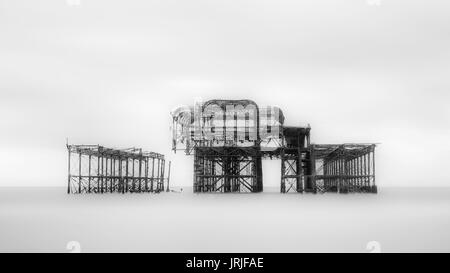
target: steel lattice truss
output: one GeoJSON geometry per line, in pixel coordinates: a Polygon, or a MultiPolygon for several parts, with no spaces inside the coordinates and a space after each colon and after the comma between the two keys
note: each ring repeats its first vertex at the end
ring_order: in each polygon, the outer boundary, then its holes
{"type": "Polygon", "coordinates": [[[194,162],[194,171],[195,175],[194,186],[194,192],[258,192],[262,191],[262,180],[261,157],[258,150],[254,147],[242,148],[225,148],[203,147],[198,147],[195,149],[194,162]]]}
{"type": "Polygon", "coordinates": [[[165,182],[168,186],[170,173],[170,164],[167,178],[165,178],[165,160],[164,155],[152,152],[147,152],[137,148],[121,149],[114,149],[108,148],[98,145],[67,145],[68,155],[68,193],[111,193],[116,192],[120,193],[131,192],[157,192],[164,191],[165,182]]]}

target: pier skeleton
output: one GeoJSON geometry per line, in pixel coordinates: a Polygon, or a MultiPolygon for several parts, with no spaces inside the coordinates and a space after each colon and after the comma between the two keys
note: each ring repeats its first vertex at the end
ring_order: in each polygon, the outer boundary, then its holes
{"type": "Polygon", "coordinates": [[[344,144],[311,144],[311,126],[285,126],[283,112],[278,107],[272,106],[260,107],[252,100],[211,100],[204,103],[198,103],[190,107],[181,107],[172,112],[173,124],[173,151],[182,150],[188,155],[194,155],[194,192],[263,192],[263,182],[262,159],[276,158],[281,160],[280,193],[299,192],[332,192],[347,193],[351,192],[376,193],[377,189],[375,182],[375,143],[361,144],[352,143],[344,144]]]}

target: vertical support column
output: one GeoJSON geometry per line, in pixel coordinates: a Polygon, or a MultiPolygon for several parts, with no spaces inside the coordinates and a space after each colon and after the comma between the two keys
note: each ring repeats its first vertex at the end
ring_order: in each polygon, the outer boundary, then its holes
{"type": "Polygon", "coordinates": [[[347,159],[347,177],[348,183],[350,188],[355,190],[356,191],[357,186],[353,183],[353,179],[352,172],[353,174],[352,163],[352,159],[350,158],[351,159],[347,159]]]}
{"type": "Polygon", "coordinates": [[[360,189],[362,185],[359,182],[357,176],[357,171],[358,167],[357,162],[357,158],[354,158],[353,161],[353,175],[354,179],[353,179],[355,184],[357,184],[360,189]]]}
{"type": "Polygon", "coordinates": [[[340,159],[337,160],[338,168],[338,192],[341,193],[342,191],[342,160],[340,159]]]}
{"type": "Polygon", "coordinates": [[[373,171],[373,188],[372,192],[375,193],[377,193],[377,188],[375,178],[376,177],[375,170],[375,146],[373,146],[372,157],[374,158],[372,159],[373,165],[372,167],[373,171]]]}
{"type": "Polygon", "coordinates": [[[340,160],[338,159],[336,159],[336,180],[337,192],[339,193],[341,188],[340,173],[340,160]]]}
{"type": "Polygon", "coordinates": [[[224,141],[224,145],[226,145],[227,141],[227,136],[226,125],[227,127],[226,120],[227,120],[226,116],[227,112],[225,111],[223,111],[223,133],[224,141]]]}
{"type": "Polygon", "coordinates": [[[296,161],[296,171],[295,169],[296,175],[296,191],[302,193],[306,190],[308,190],[311,179],[311,177],[309,176],[305,178],[305,175],[312,175],[311,168],[312,168],[311,161],[311,148],[306,154],[306,171],[303,167],[302,155],[304,147],[305,139],[308,143],[308,136],[303,136],[299,134],[297,136],[297,141],[296,145],[297,147],[297,151],[296,158],[293,160],[296,161]]]}
{"type": "Polygon", "coordinates": [[[332,189],[333,183],[332,185],[333,178],[333,174],[332,161],[331,161],[327,158],[326,157],[327,167],[327,177],[328,177],[326,181],[327,181],[327,188],[326,186],[327,191],[333,191],[333,187],[332,189]]]}
{"type": "Polygon", "coordinates": [[[334,160],[332,160],[330,164],[330,173],[331,175],[330,184],[331,182],[330,186],[332,187],[332,191],[334,192],[336,191],[335,184],[335,171],[334,160]]]}
{"type": "Polygon", "coordinates": [[[165,166],[165,159],[162,159],[161,166],[161,172],[160,185],[161,183],[160,190],[163,191],[164,191],[164,182],[165,166]]]}
{"type": "Polygon", "coordinates": [[[361,159],[359,155],[358,156],[356,159],[356,170],[357,180],[359,185],[363,185],[362,181],[361,180],[361,159]]]}
{"type": "Polygon", "coordinates": [[[125,180],[124,178],[125,182],[125,192],[128,192],[129,180],[128,182],[129,174],[129,158],[126,157],[125,159],[126,161],[126,169],[125,180]]]}
{"type": "Polygon", "coordinates": [[[81,193],[82,177],[81,168],[82,158],[81,151],[79,154],[79,172],[78,187],[78,193],[81,193]]]}
{"type": "Polygon", "coordinates": [[[152,168],[151,183],[151,187],[150,192],[153,192],[154,188],[154,175],[155,163],[155,159],[153,156],[152,161],[152,168]]]}
{"type": "Polygon", "coordinates": [[[328,184],[330,188],[334,193],[334,162],[332,161],[328,161],[328,166],[329,164],[328,170],[329,170],[328,174],[330,175],[330,179],[328,180],[328,184]]]}
{"type": "Polygon", "coordinates": [[[195,148],[194,151],[194,156],[193,171],[194,169],[193,176],[193,192],[199,192],[199,187],[197,175],[199,163],[199,157],[200,159],[199,152],[198,148],[195,148]]]}
{"type": "Polygon", "coordinates": [[[139,183],[139,187],[138,185],[139,190],[137,191],[141,192],[142,188],[141,189],[142,173],[142,159],[140,156],[139,161],[139,179],[138,177],[139,183]]]}
{"type": "Polygon", "coordinates": [[[335,159],[334,158],[332,163],[333,179],[333,186],[334,190],[332,191],[338,192],[337,175],[337,160],[335,159]]]}
{"type": "MultiPolygon", "coordinates": [[[[310,182],[311,180],[311,184],[310,186],[314,193],[318,192],[317,191],[316,184],[316,159],[314,145],[311,145],[310,159],[311,161],[311,177],[310,182]]],[[[301,154],[299,159],[300,161],[301,159],[301,154]]]]}
{"type": "Polygon", "coordinates": [[[169,192],[170,190],[170,177],[171,165],[171,161],[169,161],[168,168],[167,183],[167,187],[166,191],[169,192]]]}
{"type": "Polygon", "coordinates": [[[107,175],[108,171],[107,166],[107,162],[108,160],[106,156],[102,156],[102,193],[105,193],[107,190],[107,175]]]}
{"type": "Polygon", "coordinates": [[[341,173],[340,171],[341,180],[343,191],[344,193],[348,193],[348,188],[346,184],[345,174],[346,170],[345,166],[346,162],[345,163],[345,158],[341,158],[340,160],[341,164],[341,173]]]}
{"type": "Polygon", "coordinates": [[[255,162],[256,162],[255,170],[256,186],[257,187],[256,191],[259,192],[263,191],[263,181],[262,162],[262,158],[258,151],[257,153],[256,151],[255,155],[253,155],[251,156],[256,158],[255,162]]]}
{"type": "Polygon", "coordinates": [[[92,156],[90,153],[89,157],[89,161],[88,176],[88,191],[86,192],[91,193],[91,160],[92,156]]]}
{"type": "Polygon", "coordinates": [[[122,164],[122,159],[119,155],[118,161],[119,159],[119,178],[118,176],[120,188],[122,192],[122,195],[125,191],[125,187],[123,178],[122,169],[123,169],[122,164]]]}
{"type": "Polygon", "coordinates": [[[368,159],[368,165],[367,163],[368,167],[367,165],[368,169],[368,177],[369,185],[370,185],[372,180],[371,169],[371,155],[372,153],[370,149],[367,157],[368,159]]]}
{"type": "Polygon", "coordinates": [[[210,158],[211,166],[211,177],[209,179],[209,185],[212,186],[216,178],[216,159],[213,157],[210,158]]]}
{"type": "Polygon", "coordinates": [[[353,188],[352,187],[350,175],[351,170],[350,165],[350,161],[346,154],[344,161],[344,170],[345,176],[344,174],[345,183],[350,193],[351,190],[352,191],[353,188]]]}
{"type": "Polygon", "coordinates": [[[353,158],[352,161],[352,175],[353,179],[352,180],[355,185],[357,185],[357,186],[360,191],[361,187],[361,186],[359,182],[358,183],[357,174],[357,158],[353,158]]]}
{"type": "Polygon", "coordinates": [[[119,163],[118,158],[115,158],[114,161],[114,180],[115,190],[116,192],[120,192],[119,177],[119,163]]]}
{"type": "Polygon", "coordinates": [[[100,191],[100,157],[101,156],[97,155],[97,192],[95,193],[99,193],[100,191]]]}
{"type": "Polygon", "coordinates": [[[132,158],[132,172],[131,176],[132,182],[132,187],[131,192],[134,192],[135,190],[135,158],[132,158]]]}
{"type": "MultiPolygon", "coordinates": [[[[211,171],[211,158],[208,158],[205,162],[205,175],[207,175],[209,176],[204,179],[206,184],[208,188],[210,188],[214,185],[212,185],[212,180],[210,176],[212,172],[211,171]]],[[[169,163],[170,165],[170,162],[169,163]]]]}
{"type": "Polygon", "coordinates": [[[110,173],[109,177],[110,181],[110,193],[112,193],[114,188],[114,167],[113,169],[114,163],[113,165],[114,161],[114,159],[112,156],[110,159],[110,173]]]}
{"type": "MultiPolygon", "coordinates": [[[[307,188],[308,182],[310,178],[309,177],[305,179],[304,178],[303,168],[302,159],[302,153],[300,149],[300,142],[298,139],[298,147],[296,152],[297,153],[293,155],[292,169],[295,165],[296,170],[295,171],[295,175],[296,189],[295,187],[296,192],[298,192],[303,193],[304,189],[304,187],[303,183],[305,183],[305,188],[307,188]]],[[[306,175],[308,175],[308,172],[306,172],[306,175]]]]}
{"type": "MultiPolygon", "coordinates": [[[[227,149],[224,149],[223,161],[224,173],[224,183],[223,192],[229,192],[231,187],[230,168],[231,170],[231,158],[228,156],[227,149]]],[[[254,163],[256,167],[256,158],[254,158],[254,163]]]]}
{"type": "Polygon", "coordinates": [[[334,175],[335,179],[334,180],[336,191],[337,192],[339,192],[339,181],[338,164],[338,160],[336,159],[334,159],[334,175]]]}
{"type": "Polygon", "coordinates": [[[105,180],[104,182],[105,186],[105,190],[104,192],[108,193],[108,181],[110,178],[110,176],[108,174],[108,157],[105,157],[105,176],[104,174],[105,180]]]}
{"type": "Polygon", "coordinates": [[[371,178],[370,168],[371,170],[370,161],[371,154],[370,152],[366,154],[367,159],[365,160],[367,161],[366,164],[367,180],[369,185],[373,184],[371,182],[372,179],[371,178]]]}
{"type": "Polygon", "coordinates": [[[100,155],[98,158],[99,161],[98,168],[99,173],[98,178],[98,193],[100,193],[102,192],[103,182],[103,177],[102,179],[103,171],[103,157],[100,155]]]}
{"type": "Polygon", "coordinates": [[[148,164],[149,166],[148,161],[148,157],[146,157],[145,160],[145,168],[144,166],[145,170],[145,191],[147,192],[149,191],[148,184],[148,164]]]}
{"type": "Polygon", "coordinates": [[[157,167],[157,192],[161,191],[160,190],[159,186],[160,172],[160,158],[158,158],[157,167]]]}
{"type": "Polygon", "coordinates": [[[67,193],[70,194],[71,192],[70,188],[71,176],[71,163],[70,165],[71,161],[71,151],[69,146],[67,146],[68,150],[68,176],[67,193]]]}
{"type": "Polygon", "coordinates": [[[323,184],[324,188],[323,191],[328,191],[327,179],[328,173],[328,163],[326,159],[323,159],[322,163],[323,169],[323,184]]]}
{"type": "Polygon", "coordinates": [[[362,183],[366,186],[368,186],[367,182],[365,178],[365,159],[364,155],[361,155],[360,160],[360,165],[361,163],[360,170],[360,174],[362,183]]]}
{"type": "Polygon", "coordinates": [[[337,162],[336,159],[333,159],[333,162],[331,168],[332,166],[333,176],[333,191],[336,192],[337,192],[338,185],[337,184],[337,171],[336,173],[337,164],[336,166],[337,162]]]}
{"type": "Polygon", "coordinates": [[[370,184],[370,183],[367,178],[367,153],[364,153],[363,158],[363,167],[362,165],[363,177],[364,181],[366,184],[370,184]]]}
{"type": "Polygon", "coordinates": [[[285,152],[284,148],[281,148],[281,176],[280,191],[281,193],[285,193],[286,192],[285,181],[285,152]]]}

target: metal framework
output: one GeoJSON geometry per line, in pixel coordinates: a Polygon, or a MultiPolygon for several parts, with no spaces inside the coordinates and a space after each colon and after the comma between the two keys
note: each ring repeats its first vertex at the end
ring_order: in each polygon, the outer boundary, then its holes
{"type": "Polygon", "coordinates": [[[169,164],[169,176],[165,179],[165,160],[164,155],[152,152],[146,152],[136,148],[122,149],[114,149],[108,148],[98,145],[67,145],[68,155],[68,185],[67,192],[76,194],[87,193],[121,193],[130,192],[134,193],[141,192],[159,192],[164,191],[165,182],[168,190],[170,171],[170,161],[169,164]]]}
{"type": "Polygon", "coordinates": [[[277,148],[281,139],[279,131],[284,120],[284,116],[278,107],[260,107],[254,102],[250,100],[211,100],[204,103],[197,104],[193,107],[181,107],[173,112],[173,150],[177,152],[177,145],[182,144],[182,149],[187,155],[194,154],[194,192],[259,192],[263,191],[262,178],[262,150],[277,148]]]}
{"type": "Polygon", "coordinates": [[[343,144],[341,145],[312,145],[316,160],[320,162],[320,166],[315,172],[312,178],[318,190],[322,192],[328,191],[344,193],[353,192],[366,192],[377,193],[377,188],[375,182],[375,144],[343,144]]]}
{"type": "Polygon", "coordinates": [[[263,190],[262,181],[262,176],[261,157],[258,150],[254,147],[244,147],[238,148],[228,147],[224,148],[206,147],[195,147],[194,164],[194,192],[259,192],[263,190]]]}
{"type": "Polygon", "coordinates": [[[311,181],[311,176],[313,171],[312,156],[310,145],[310,132],[311,128],[307,127],[304,128],[300,127],[283,127],[283,146],[278,150],[276,155],[281,159],[281,180],[280,193],[286,193],[292,191],[299,192],[310,191],[314,193],[315,189],[314,185],[311,181]]]}
{"type": "Polygon", "coordinates": [[[173,151],[182,150],[188,155],[194,154],[194,192],[258,192],[263,191],[261,159],[266,158],[279,158],[281,162],[281,180],[280,193],[297,192],[337,192],[341,193],[358,192],[376,193],[375,176],[375,144],[312,144],[310,140],[311,126],[292,127],[284,125],[284,115],[278,107],[271,106],[261,107],[251,100],[211,100],[204,103],[197,103],[192,107],[181,107],[172,112],[173,122],[173,151]]]}

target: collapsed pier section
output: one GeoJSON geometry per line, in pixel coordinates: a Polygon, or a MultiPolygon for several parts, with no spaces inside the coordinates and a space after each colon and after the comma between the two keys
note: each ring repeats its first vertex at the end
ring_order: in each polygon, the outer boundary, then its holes
{"type": "Polygon", "coordinates": [[[377,193],[377,188],[375,178],[375,144],[353,144],[315,144],[311,146],[315,160],[316,169],[312,178],[316,187],[318,192],[332,192],[347,193],[351,192],[372,193],[377,193]]]}
{"type": "Polygon", "coordinates": [[[68,155],[68,178],[67,193],[81,194],[84,193],[122,193],[159,192],[164,191],[165,187],[169,183],[170,171],[170,163],[167,177],[165,177],[165,160],[164,155],[152,152],[147,152],[137,148],[121,149],[114,149],[108,148],[98,145],[67,145],[68,155]]]}

